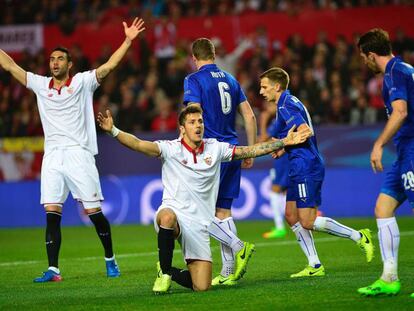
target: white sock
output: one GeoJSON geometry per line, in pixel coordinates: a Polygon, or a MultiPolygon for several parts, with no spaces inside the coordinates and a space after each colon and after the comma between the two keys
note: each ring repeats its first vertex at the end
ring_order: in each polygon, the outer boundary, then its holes
{"type": "Polygon", "coordinates": [[[51,266],[47,268],[49,269],[47,270],[50,270],[58,274],[60,274],[60,270],[56,267],[51,266]]]}
{"type": "Polygon", "coordinates": [[[234,263],[235,253],[236,253],[243,248],[244,244],[237,236],[237,230],[232,217],[221,220],[216,217],[211,225],[210,224],[209,231],[210,235],[221,243],[221,249],[222,265],[221,274],[224,276],[228,276],[234,272],[234,263]]]}
{"type": "Polygon", "coordinates": [[[398,252],[400,239],[400,235],[398,225],[394,216],[390,218],[381,218],[377,219],[378,234],[379,242],[381,253],[382,260],[384,265],[383,269],[383,273],[381,277],[384,281],[391,282],[398,280],[398,252]]]}
{"type": "Polygon", "coordinates": [[[314,230],[328,233],[335,236],[347,238],[351,239],[356,242],[360,240],[361,235],[358,231],[344,225],[328,217],[322,217],[318,216],[315,220],[314,225],[314,230]]]}
{"type": "Polygon", "coordinates": [[[292,229],[292,230],[295,234],[298,242],[303,252],[306,256],[308,260],[309,266],[315,267],[316,265],[321,264],[319,259],[317,253],[314,243],[313,237],[311,231],[303,228],[299,222],[298,222],[290,228],[292,229]]]}
{"type": "Polygon", "coordinates": [[[223,244],[229,247],[231,247],[234,252],[237,252],[244,247],[244,243],[236,236],[237,232],[232,216],[222,220],[216,217],[212,223],[208,228],[210,235],[223,244]]]}
{"type": "Polygon", "coordinates": [[[275,192],[273,190],[270,194],[270,204],[273,210],[274,220],[276,229],[284,229],[284,214],[286,203],[286,193],[282,192],[282,193],[275,192]]]}

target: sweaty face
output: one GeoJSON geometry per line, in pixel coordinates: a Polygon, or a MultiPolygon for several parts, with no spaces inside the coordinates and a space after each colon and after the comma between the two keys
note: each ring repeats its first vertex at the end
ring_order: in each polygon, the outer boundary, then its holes
{"type": "Polygon", "coordinates": [[[260,94],[264,97],[266,101],[271,102],[276,100],[276,84],[271,82],[267,77],[263,78],[262,78],[260,82],[260,94]]]}
{"type": "Polygon", "coordinates": [[[184,125],[182,128],[182,134],[186,136],[190,142],[197,144],[202,140],[204,132],[204,125],[202,115],[199,113],[195,113],[191,114],[187,114],[184,125]]]}
{"type": "Polygon", "coordinates": [[[369,54],[373,54],[371,53],[369,53],[368,56],[361,51],[360,54],[364,62],[370,70],[371,70],[376,74],[381,72],[381,71],[374,59],[374,56],[369,54]]]}
{"type": "Polygon", "coordinates": [[[54,51],[50,56],[49,66],[52,76],[58,79],[62,79],[63,78],[67,75],[69,70],[71,66],[71,62],[68,62],[67,56],[65,52],[59,51],[54,51]]]}

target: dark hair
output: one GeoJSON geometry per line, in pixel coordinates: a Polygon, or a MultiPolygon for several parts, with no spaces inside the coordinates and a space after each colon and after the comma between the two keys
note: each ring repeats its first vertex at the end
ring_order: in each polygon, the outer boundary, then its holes
{"type": "Polygon", "coordinates": [[[180,112],[179,117],[179,124],[180,126],[184,126],[185,121],[188,114],[200,113],[201,115],[203,112],[203,111],[201,107],[197,105],[191,104],[190,104],[180,112]]]}
{"type": "Polygon", "coordinates": [[[56,47],[52,50],[52,54],[55,51],[59,51],[65,53],[67,57],[68,62],[71,62],[72,60],[72,58],[68,49],[62,46],[58,46],[56,47]]]}
{"type": "Polygon", "coordinates": [[[267,78],[273,82],[275,82],[279,83],[282,89],[286,90],[289,84],[290,79],[288,73],[284,70],[278,67],[274,67],[269,69],[260,75],[260,79],[267,78]]]}
{"type": "Polygon", "coordinates": [[[197,60],[214,60],[215,58],[215,49],[214,45],[211,40],[210,40],[206,38],[200,38],[196,40],[195,40],[192,45],[192,53],[197,60]]]}
{"type": "Polygon", "coordinates": [[[372,29],[361,36],[357,44],[358,48],[366,55],[370,52],[375,53],[380,56],[387,56],[392,53],[392,49],[390,39],[388,33],[382,29],[376,28],[372,29]]]}

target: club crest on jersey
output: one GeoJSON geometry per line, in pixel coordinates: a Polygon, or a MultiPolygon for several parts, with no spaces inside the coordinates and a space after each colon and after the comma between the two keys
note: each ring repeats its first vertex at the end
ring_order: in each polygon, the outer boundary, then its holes
{"type": "Polygon", "coordinates": [[[75,88],[71,87],[67,89],[67,91],[69,94],[73,94],[74,90],[74,89],[75,88]]]}
{"type": "Polygon", "coordinates": [[[53,93],[50,93],[46,96],[50,97],[53,97],[53,93]]]}
{"type": "Polygon", "coordinates": [[[210,154],[206,154],[204,158],[204,162],[208,165],[210,166],[212,163],[212,156],[210,154]]]}

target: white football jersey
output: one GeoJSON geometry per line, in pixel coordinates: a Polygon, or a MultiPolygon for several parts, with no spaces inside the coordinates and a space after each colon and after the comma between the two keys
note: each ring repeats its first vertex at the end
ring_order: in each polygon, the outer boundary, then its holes
{"type": "Polygon", "coordinates": [[[78,145],[88,150],[94,155],[98,153],[94,114],[93,109],[93,94],[99,85],[96,76],[96,71],[92,70],[87,72],[78,73],[69,79],[63,87],[59,90],[53,88],[53,78],[47,77],[27,72],[27,88],[33,90],[37,97],[37,101],[45,138],[45,153],[56,147],[65,147],[78,145]]]}
{"type": "Polygon", "coordinates": [[[219,142],[215,139],[204,139],[202,144],[197,153],[181,139],[165,141],[156,141],[161,151],[160,157],[162,161],[162,182],[164,187],[162,203],[162,207],[171,207],[180,212],[179,216],[183,216],[208,225],[213,221],[215,213],[216,202],[219,188],[220,170],[220,163],[232,160],[236,147],[227,143],[219,142]]]}

